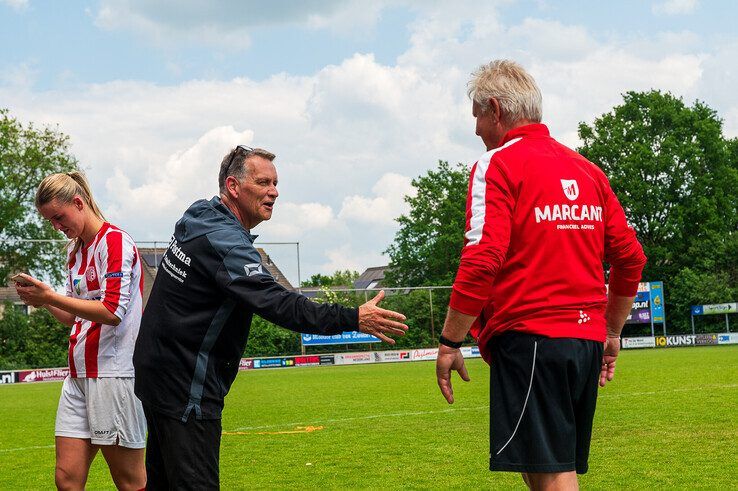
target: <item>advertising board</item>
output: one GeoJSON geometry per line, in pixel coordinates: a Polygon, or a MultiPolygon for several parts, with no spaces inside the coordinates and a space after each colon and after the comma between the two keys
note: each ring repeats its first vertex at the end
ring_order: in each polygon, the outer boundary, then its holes
{"type": "Polygon", "coordinates": [[[249,370],[254,368],[254,360],[250,358],[242,358],[239,363],[239,370],[249,370]]]}
{"type": "Polygon", "coordinates": [[[0,384],[10,384],[15,383],[15,375],[13,372],[9,371],[4,371],[0,372],[0,384]]]}
{"type": "Polygon", "coordinates": [[[722,345],[727,344],[738,344],[738,333],[726,333],[724,334],[718,334],[718,344],[722,345]]]}
{"type": "Polygon", "coordinates": [[[691,311],[692,315],[708,315],[721,314],[738,313],[738,303],[725,303],[721,304],[696,305],[691,307],[691,311]]]}
{"type": "Polygon", "coordinates": [[[373,353],[375,362],[400,362],[411,361],[411,355],[410,351],[378,351],[373,353]]]}
{"type": "Polygon", "coordinates": [[[695,337],[695,345],[718,345],[718,334],[697,334],[695,337]]]}
{"type": "Polygon", "coordinates": [[[307,356],[294,356],[294,362],[295,366],[315,366],[320,365],[320,355],[309,355],[307,356]]]}
{"type": "Polygon", "coordinates": [[[656,336],[656,347],[669,347],[688,346],[692,346],[696,345],[696,335],[677,335],[673,336],[656,336]]]}
{"type": "Polygon", "coordinates": [[[626,324],[634,324],[651,323],[651,311],[650,290],[638,291],[629,315],[626,320],[626,324]]]}
{"type": "Polygon", "coordinates": [[[368,334],[355,331],[350,332],[344,332],[338,335],[331,336],[327,336],[312,334],[302,334],[301,339],[303,346],[311,346],[326,345],[343,344],[366,343],[375,343],[381,340],[368,334]]]}
{"type": "Polygon", "coordinates": [[[649,348],[654,348],[656,345],[656,341],[654,337],[648,336],[650,337],[639,337],[621,338],[621,347],[624,349],[649,348]]]}
{"type": "Polygon", "coordinates": [[[335,363],[335,359],[334,355],[330,354],[328,355],[320,355],[319,364],[322,365],[334,365],[335,363]]]}
{"type": "Polygon", "coordinates": [[[334,355],[335,364],[339,365],[356,364],[371,363],[374,361],[372,352],[357,352],[355,353],[340,353],[334,355]]]}
{"type": "Polygon", "coordinates": [[[411,353],[412,360],[416,361],[427,360],[436,360],[438,353],[438,348],[430,348],[428,349],[420,349],[412,350],[412,355],[411,353]]]}
{"type": "Polygon", "coordinates": [[[23,370],[16,373],[18,382],[28,382],[51,381],[57,381],[64,380],[69,374],[69,369],[65,367],[65,368],[40,369],[34,370],[23,370]]]}
{"type": "Polygon", "coordinates": [[[286,367],[294,365],[294,359],[292,358],[276,357],[278,358],[265,358],[257,359],[259,358],[253,360],[253,368],[257,369],[266,368],[286,367]]]}

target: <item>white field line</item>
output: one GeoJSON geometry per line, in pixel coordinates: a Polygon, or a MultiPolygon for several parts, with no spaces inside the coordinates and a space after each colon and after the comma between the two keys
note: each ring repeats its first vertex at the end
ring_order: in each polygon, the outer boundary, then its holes
{"type": "Polygon", "coordinates": [[[5,449],[0,449],[0,453],[29,450],[36,449],[42,449],[53,448],[56,446],[54,445],[46,445],[42,446],[33,446],[17,448],[5,449]]]}
{"type": "MultiPolygon", "coordinates": [[[[389,413],[344,418],[328,419],[305,422],[282,423],[269,425],[255,426],[247,426],[235,428],[229,431],[244,431],[268,429],[287,427],[306,426],[313,426],[322,424],[348,422],[352,421],[411,416],[419,416],[467,411],[489,410],[489,405],[472,407],[462,408],[450,408],[442,410],[389,413]]],[[[618,394],[600,394],[597,398],[614,398],[647,395],[663,394],[669,392],[680,392],[699,391],[713,388],[726,389],[738,387],[738,384],[714,384],[697,387],[689,388],[678,388],[662,391],[633,392],[618,394]]]]}
{"type": "Polygon", "coordinates": [[[243,427],[236,428],[230,431],[240,431],[266,429],[283,427],[304,426],[311,426],[328,423],[334,423],[383,418],[411,416],[419,416],[431,414],[435,414],[448,413],[460,411],[475,411],[489,408],[488,404],[484,406],[461,408],[450,408],[442,410],[390,413],[361,416],[348,418],[328,419],[310,422],[305,422],[283,423],[271,425],[243,427]]]}

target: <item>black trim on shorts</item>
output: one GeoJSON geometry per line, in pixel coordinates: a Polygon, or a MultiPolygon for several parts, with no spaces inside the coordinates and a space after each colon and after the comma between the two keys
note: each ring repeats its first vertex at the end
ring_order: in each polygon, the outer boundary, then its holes
{"type": "Polygon", "coordinates": [[[580,474],[587,473],[591,434],[596,402],[603,347],[601,342],[569,338],[552,338],[509,331],[490,340],[492,358],[490,384],[490,470],[501,471],[550,473],[575,471],[580,474]]]}

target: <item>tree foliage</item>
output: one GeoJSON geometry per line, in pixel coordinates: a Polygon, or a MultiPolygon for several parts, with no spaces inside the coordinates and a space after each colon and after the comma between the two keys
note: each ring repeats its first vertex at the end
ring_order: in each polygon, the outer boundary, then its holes
{"type": "Polygon", "coordinates": [[[450,165],[444,161],[439,161],[437,169],[429,171],[424,175],[413,180],[412,184],[417,190],[416,196],[408,196],[404,199],[410,206],[410,212],[397,218],[400,228],[392,245],[385,251],[390,257],[390,267],[386,273],[385,282],[388,286],[415,286],[450,285],[458,268],[463,241],[463,232],[465,224],[465,206],[469,174],[468,170],[464,164],[450,165]]]}
{"type": "Polygon", "coordinates": [[[352,288],[354,282],[359,276],[359,272],[346,269],[347,270],[338,270],[332,275],[313,274],[307,281],[302,281],[302,287],[337,287],[342,286],[352,288]]]}
{"type": "Polygon", "coordinates": [[[70,329],[60,323],[45,309],[36,309],[29,315],[17,309],[9,302],[5,302],[0,321],[0,369],[61,367],[67,365],[67,341],[70,329]]]}
{"type": "Polygon", "coordinates": [[[10,115],[6,109],[0,109],[0,281],[5,281],[9,272],[25,271],[49,278],[58,284],[63,276],[63,245],[39,242],[31,242],[20,239],[59,239],[63,237],[38,215],[33,202],[36,188],[42,179],[51,173],[75,171],[78,166],[77,160],[69,153],[69,140],[67,136],[52,128],[37,129],[33,124],[24,125],[10,115]]]}
{"type": "Polygon", "coordinates": [[[689,304],[736,301],[738,273],[738,141],[723,137],[722,122],[713,109],[698,101],[688,108],[680,98],[656,90],[643,93],[629,92],[624,95],[624,103],[594,121],[592,125],[580,124],[579,135],[583,142],[579,152],[604,170],[636,231],[649,260],[643,275],[644,280],[661,280],[665,281],[667,316],[679,331],[689,329],[689,304]]]}

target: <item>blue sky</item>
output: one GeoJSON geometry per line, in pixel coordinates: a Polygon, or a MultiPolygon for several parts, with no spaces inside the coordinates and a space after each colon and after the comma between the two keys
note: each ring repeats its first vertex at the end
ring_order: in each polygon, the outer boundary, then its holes
{"type": "MultiPolygon", "coordinates": [[[[738,136],[738,102],[733,92],[738,83],[738,35],[734,27],[738,5],[731,1],[668,0],[642,1],[403,1],[187,1],[102,0],[95,2],[0,0],[0,99],[0,104],[21,120],[56,125],[71,138],[73,153],[78,157],[107,216],[140,240],[167,240],[176,220],[191,201],[214,194],[218,163],[228,147],[239,143],[258,144],[276,152],[281,186],[274,218],[256,229],[264,241],[301,241],[303,277],[342,268],[361,269],[386,263],[383,253],[397,230],[394,218],[407,210],[402,197],[411,190],[410,180],[433,167],[438,159],[470,163],[484,150],[475,136],[465,86],[469,73],[483,62],[502,57],[517,59],[536,77],[544,95],[544,120],[558,139],[571,146],[577,146],[576,126],[613,108],[625,90],[665,89],[688,100],[702,99],[719,112],[727,135],[738,136]]],[[[291,279],[297,279],[293,250],[275,247],[270,250],[291,279]]]]}

